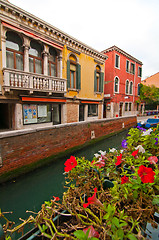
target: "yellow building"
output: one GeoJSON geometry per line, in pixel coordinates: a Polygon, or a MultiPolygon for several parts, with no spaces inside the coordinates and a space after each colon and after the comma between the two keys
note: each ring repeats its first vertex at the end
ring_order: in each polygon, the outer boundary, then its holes
{"type": "Polygon", "coordinates": [[[0,18],[1,22],[0,29],[1,30],[0,73],[0,129],[14,129],[35,128],[38,126],[52,126],[52,124],[61,124],[102,118],[103,114],[103,88],[104,64],[107,57],[103,54],[97,51],[42,20],[5,0],[0,1],[0,18]]]}

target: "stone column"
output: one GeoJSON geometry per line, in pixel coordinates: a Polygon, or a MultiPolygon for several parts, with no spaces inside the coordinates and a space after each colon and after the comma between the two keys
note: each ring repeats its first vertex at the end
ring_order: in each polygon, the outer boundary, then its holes
{"type": "Polygon", "coordinates": [[[24,70],[25,72],[29,72],[29,55],[30,41],[27,37],[24,37],[24,45],[23,43],[24,51],[24,70]]]}
{"type": "Polygon", "coordinates": [[[22,104],[17,103],[16,105],[15,103],[15,129],[17,129],[18,130],[23,128],[23,119],[22,115],[23,117],[22,110],[22,104]]]}
{"type": "Polygon", "coordinates": [[[58,56],[58,67],[57,65],[58,69],[57,67],[58,73],[58,77],[61,78],[62,78],[62,52],[60,52],[58,56]]]}
{"type": "Polygon", "coordinates": [[[44,71],[43,73],[45,73],[43,74],[48,76],[48,62],[49,48],[47,45],[44,45],[44,49],[43,53],[44,59],[44,63],[43,67],[44,71]]]}
{"type": "Polygon", "coordinates": [[[1,32],[2,46],[2,68],[6,68],[6,34],[7,30],[2,26],[1,32]]]}

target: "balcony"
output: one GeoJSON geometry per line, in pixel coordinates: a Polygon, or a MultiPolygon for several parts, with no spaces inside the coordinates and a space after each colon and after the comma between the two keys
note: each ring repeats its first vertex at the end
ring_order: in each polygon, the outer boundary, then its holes
{"type": "Polygon", "coordinates": [[[4,83],[3,87],[5,92],[9,92],[11,90],[20,90],[24,91],[27,90],[31,94],[36,91],[36,92],[47,93],[50,95],[53,93],[63,93],[63,95],[66,91],[66,81],[68,80],[60,78],[51,76],[47,76],[40,74],[33,73],[20,71],[15,69],[11,69],[5,68],[3,70],[4,79],[4,83]]]}

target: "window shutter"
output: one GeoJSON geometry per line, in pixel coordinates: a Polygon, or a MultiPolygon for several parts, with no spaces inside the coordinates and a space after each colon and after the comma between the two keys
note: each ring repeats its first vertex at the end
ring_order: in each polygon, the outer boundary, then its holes
{"type": "Polygon", "coordinates": [[[77,64],[76,71],[76,89],[81,89],[81,65],[79,64],[77,64]]]}
{"type": "Polygon", "coordinates": [[[94,72],[94,92],[97,92],[97,83],[96,70],[94,72]]]}
{"type": "Polygon", "coordinates": [[[67,88],[70,88],[70,60],[67,60],[67,88]]]}
{"type": "Polygon", "coordinates": [[[103,85],[104,77],[104,73],[102,71],[100,74],[100,83],[99,90],[102,94],[103,90],[103,85]]]}

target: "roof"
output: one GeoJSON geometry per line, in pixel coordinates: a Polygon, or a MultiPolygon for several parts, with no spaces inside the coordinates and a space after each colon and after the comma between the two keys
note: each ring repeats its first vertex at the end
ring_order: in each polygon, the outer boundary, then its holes
{"type": "Polygon", "coordinates": [[[118,47],[114,45],[114,46],[108,48],[102,51],[102,53],[106,54],[107,53],[112,51],[116,51],[122,54],[128,58],[134,61],[135,62],[141,64],[139,65],[143,65],[143,63],[134,57],[124,51],[118,47]]]}
{"type": "Polygon", "coordinates": [[[146,79],[141,82],[143,85],[151,86],[152,85],[157,86],[155,87],[159,88],[159,72],[151,76],[146,78],[146,79]]]}

